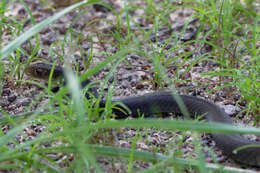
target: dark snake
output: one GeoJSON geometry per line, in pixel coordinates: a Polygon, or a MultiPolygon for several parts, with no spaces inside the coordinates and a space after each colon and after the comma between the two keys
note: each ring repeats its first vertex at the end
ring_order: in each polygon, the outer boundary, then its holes
{"type": "MultiPolygon", "coordinates": [[[[129,97],[115,100],[121,102],[128,107],[131,113],[127,113],[120,111],[117,109],[113,109],[113,113],[119,118],[125,118],[129,116],[136,117],[139,115],[144,115],[146,118],[153,114],[162,113],[182,113],[175,98],[171,92],[164,91],[162,92],[156,92],[140,96],[129,97]]],[[[255,141],[251,141],[240,135],[216,134],[211,134],[218,147],[228,156],[234,160],[239,163],[253,166],[260,167],[260,147],[260,142],[255,141]],[[246,145],[259,145],[259,146],[249,147],[242,149],[235,153],[233,151],[239,147],[245,146],[246,145]]],[[[179,95],[187,109],[189,114],[192,117],[205,114],[205,119],[209,122],[214,122],[228,124],[232,124],[232,121],[228,115],[220,108],[215,104],[205,100],[193,96],[183,95],[179,95]]],[[[26,74],[36,78],[44,79],[48,79],[51,71],[52,65],[47,64],[43,63],[36,63],[30,65],[26,70],[26,74]]],[[[64,75],[63,67],[55,66],[53,73],[53,78],[57,78],[64,75]]],[[[95,88],[91,91],[96,97],[98,93],[95,88]]],[[[84,86],[90,82],[90,80],[87,80],[80,85],[84,86]]],[[[103,108],[105,101],[102,101],[100,105],[103,108]]],[[[122,106],[121,109],[125,110],[122,106]]]]}

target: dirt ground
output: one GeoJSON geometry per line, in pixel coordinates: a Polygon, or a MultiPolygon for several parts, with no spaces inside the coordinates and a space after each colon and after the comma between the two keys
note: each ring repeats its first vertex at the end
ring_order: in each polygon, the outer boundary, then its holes
{"type": "MultiPolygon", "coordinates": [[[[120,29],[116,28],[117,24],[117,19],[113,12],[107,8],[99,5],[91,5],[79,10],[74,11],[64,16],[39,33],[41,51],[37,52],[38,61],[46,61],[51,63],[56,59],[59,66],[63,66],[64,62],[68,62],[74,67],[79,63],[79,71],[83,72],[85,67],[82,61],[88,61],[88,55],[91,50],[91,40],[93,43],[93,60],[91,61],[90,68],[94,66],[108,57],[110,53],[118,52],[117,42],[116,37],[111,36],[110,31],[116,31],[123,36],[127,31],[127,24],[124,23],[120,29]],[[77,45],[73,45],[65,44],[65,49],[61,50],[59,45],[54,45],[55,42],[64,40],[66,32],[71,27],[76,35],[80,35],[77,45]],[[60,56],[50,54],[49,50],[51,46],[58,52],[60,56]],[[85,9],[85,11],[80,17],[76,16],[85,9]]],[[[198,42],[188,44],[190,45],[169,53],[165,52],[175,46],[172,42],[168,42],[164,51],[164,59],[170,60],[186,52],[194,51],[184,63],[182,58],[171,61],[167,68],[167,74],[170,79],[175,79],[176,75],[176,69],[180,66],[179,74],[185,73],[185,75],[180,75],[181,82],[175,85],[179,93],[200,97],[215,103],[225,110],[234,120],[234,122],[240,125],[252,125],[252,121],[250,117],[241,116],[234,118],[238,113],[245,108],[246,102],[235,103],[240,97],[240,93],[233,87],[231,88],[218,90],[212,93],[208,94],[208,90],[216,88],[222,82],[219,77],[203,76],[200,74],[219,69],[218,64],[211,61],[201,61],[197,63],[186,74],[185,71],[191,62],[201,55],[211,51],[211,47],[207,46],[202,47],[198,42]]],[[[115,72],[109,78],[109,85],[116,79],[115,90],[115,97],[123,97],[146,94],[161,89],[155,82],[155,77],[152,57],[145,57],[135,54],[129,54],[124,62],[120,63],[115,72]]],[[[15,80],[17,76],[11,76],[11,71],[8,67],[14,64],[5,58],[4,63],[6,70],[0,102],[1,109],[11,114],[17,114],[25,111],[29,104],[35,100],[41,93],[42,89],[33,84],[23,83],[18,84],[15,80]]],[[[174,149],[177,142],[181,140],[185,143],[178,148],[183,152],[185,156],[194,157],[194,146],[191,141],[197,136],[190,132],[185,132],[185,139],[180,132],[175,133],[153,129],[140,131],[147,140],[139,140],[137,143],[137,149],[151,151],[155,151],[159,153],[172,152],[167,149],[174,149]]],[[[162,47],[166,41],[175,31],[177,35],[182,31],[184,23],[191,19],[195,11],[185,8],[179,8],[171,13],[167,19],[171,26],[161,25],[157,33],[152,32],[149,36],[153,42],[152,45],[156,48],[162,47]]],[[[114,129],[97,134],[96,138],[103,140],[104,143],[109,143],[114,146],[131,148],[131,142],[130,138],[134,137],[137,133],[135,129],[125,128],[119,131],[114,129]]],[[[242,167],[223,155],[221,151],[215,146],[215,142],[211,139],[210,135],[202,134],[200,139],[205,147],[205,154],[207,162],[214,162],[207,148],[213,148],[219,162],[229,166],[242,167]]],[[[149,29],[153,27],[154,23],[148,18],[139,17],[147,14],[139,7],[138,10],[128,12],[135,19],[130,22],[130,28],[137,38],[142,38],[143,34],[136,26],[133,22],[134,21],[144,29],[149,29]]],[[[44,5],[38,0],[26,0],[37,23],[45,19],[61,9],[54,10],[44,5]]],[[[23,5],[19,3],[14,3],[10,8],[7,15],[14,17],[19,21],[24,23],[24,32],[33,25],[30,18],[23,5]]],[[[111,164],[110,158],[101,157],[98,161],[107,172],[125,172],[127,165],[124,161],[111,164]]],[[[195,18],[187,27],[186,31],[179,39],[181,40],[178,45],[193,39],[200,24],[199,20],[195,18]]],[[[23,130],[26,135],[17,137],[17,140],[21,142],[34,138],[46,128],[42,125],[33,125],[23,130]]],[[[116,13],[120,13],[124,7],[123,0],[106,1],[115,11],[116,13]]],[[[112,66],[110,65],[97,74],[92,77],[92,80],[104,80],[112,66]]],[[[140,46],[145,53],[153,56],[153,50],[149,42],[143,42],[140,46]]],[[[136,168],[144,169],[152,165],[151,163],[136,161],[136,168]]],[[[10,33],[6,32],[3,36],[3,44],[6,45],[12,37],[10,33]]],[[[47,102],[46,98],[42,97],[39,103],[32,107],[32,110],[47,102]]],[[[135,4],[146,8],[146,4],[141,0],[137,0],[135,4]]],[[[31,47],[27,42],[21,46],[29,52],[31,47]]],[[[19,60],[23,63],[27,62],[28,57],[22,55],[19,60]]],[[[13,126],[9,125],[1,128],[6,131],[13,126]]],[[[260,138],[255,136],[248,136],[254,140],[260,140],[260,138]]],[[[24,80],[31,79],[30,76],[24,75],[24,80]]],[[[126,15],[122,15],[122,21],[125,22],[126,15]]],[[[207,25],[204,29],[205,32],[210,29],[207,25]]],[[[35,38],[30,42],[35,45],[35,38]]],[[[58,157],[62,160],[62,155],[58,157]]],[[[167,89],[166,85],[163,89],[167,89]]]]}

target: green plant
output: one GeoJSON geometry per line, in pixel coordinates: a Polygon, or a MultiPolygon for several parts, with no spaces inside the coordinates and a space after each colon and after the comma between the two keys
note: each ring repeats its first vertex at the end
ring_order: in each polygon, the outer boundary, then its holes
{"type": "MultiPolygon", "coordinates": [[[[122,159],[128,166],[128,173],[135,170],[135,161],[150,162],[154,164],[142,172],[177,171],[182,172],[186,169],[195,170],[202,172],[219,171],[239,172],[241,169],[206,163],[200,150],[199,142],[195,141],[195,147],[198,154],[198,159],[180,159],[180,149],[173,153],[161,154],[136,150],[136,143],[141,137],[141,130],[151,128],[170,131],[190,131],[211,133],[236,134],[260,134],[260,130],[256,128],[246,128],[222,124],[178,120],[144,119],[111,120],[111,108],[115,105],[111,102],[113,93],[113,84],[109,89],[105,108],[99,108],[98,104],[102,98],[103,92],[109,78],[113,74],[120,63],[125,62],[126,55],[133,53],[146,57],[153,62],[155,78],[159,84],[165,83],[172,87],[176,83],[186,81],[178,78],[184,75],[197,63],[203,61],[213,61],[218,63],[221,68],[219,71],[203,74],[209,76],[232,77],[231,83],[222,83],[216,90],[226,87],[236,86],[244,98],[250,101],[247,112],[250,113],[259,111],[259,75],[260,69],[259,51],[256,47],[256,42],[259,38],[259,28],[257,24],[258,18],[254,19],[254,24],[246,30],[248,37],[243,38],[236,34],[244,24],[230,20],[233,15],[239,20],[239,12],[246,10],[234,1],[224,1],[220,2],[211,0],[205,2],[199,1],[183,3],[197,11],[195,17],[199,17],[202,23],[201,28],[208,24],[212,27],[201,40],[196,39],[190,42],[181,44],[174,33],[161,48],[154,47],[149,37],[152,30],[156,32],[162,24],[167,24],[166,17],[170,11],[158,10],[154,2],[147,0],[148,9],[145,17],[155,24],[150,31],[146,31],[139,26],[138,27],[144,37],[138,38],[131,28],[132,17],[128,11],[141,8],[124,0],[124,9],[117,17],[118,28],[122,28],[125,21],[120,17],[124,14],[126,16],[127,34],[115,33],[111,35],[119,41],[114,44],[120,49],[117,53],[105,52],[99,54],[110,55],[92,68],[88,68],[80,77],[76,76],[68,66],[66,70],[66,76],[71,82],[66,86],[60,89],[58,93],[52,93],[51,88],[52,83],[50,77],[48,87],[32,81],[22,81],[32,83],[44,88],[43,96],[48,96],[48,102],[39,109],[33,112],[26,111],[20,115],[10,115],[2,110],[4,117],[0,117],[0,125],[10,124],[14,127],[5,133],[1,130],[0,137],[0,170],[8,170],[20,172],[33,172],[37,171],[44,172],[89,172],[94,171],[99,172],[103,171],[96,158],[100,156],[117,160],[122,159]],[[137,136],[131,139],[132,143],[131,149],[110,146],[101,140],[95,140],[95,144],[91,143],[98,132],[108,129],[118,129],[124,127],[137,128],[137,136]],[[86,99],[83,94],[92,84],[88,85],[82,92],[79,88],[79,83],[97,73],[109,65],[110,70],[100,87],[100,94],[98,98],[86,99]],[[187,63],[188,56],[194,52],[184,53],[177,57],[170,59],[165,59],[163,54],[173,52],[187,46],[192,42],[200,43],[202,47],[206,44],[212,46],[214,52],[209,55],[203,55],[187,63]],[[40,124],[45,126],[45,130],[35,138],[21,143],[14,140],[15,136],[23,135],[23,129],[32,124],[40,124]],[[178,65],[176,81],[172,82],[167,76],[166,68],[177,59],[183,59],[178,65]],[[238,39],[250,56],[250,61],[244,61],[236,58],[240,55],[237,47],[230,49],[238,39]],[[149,42],[154,54],[150,55],[143,51],[141,43],[149,42]],[[64,157],[63,166],[57,162],[55,157],[61,153],[64,157]],[[166,43],[173,41],[175,46],[169,50],[165,49],[166,43]],[[179,71],[185,64],[187,67],[184,73],[180,75],[179,71]],[[15,149],[7,146],[11,143],[15,144],[15,149]],[[66,96],[69,91],[72,97],[66,96]],[[237,68],[239,63],[243,64],[237,68]],[[233,32],[228,33],[229,29],[233,32]]],[[[29,56],[29,64],[35,54],[40,48],[32,48],[34,53],[28,55],[23,49],[19,48],[24,42],[35,36],[37,41],[37,33],[60,17],[82,5],[98,3],[100,1],[89,1],[75,4],[34,26],[28,32],[22,33],[21,26],[17,28],[19,34],[13,36],[14,40],[0,50],[0,60],[9,57],[9,61],[14,61],[17,66],[23,65],[18,61],[21,53],[29,56]],[[16,57],[11,56],[12,52],[16,53],[16,57]]],[[[82,38],[81,33],[75,33],[71,27],[62,41],[55,42],[50,49],[50,55],[53,47],[59,45],[63,49],[68,44],[72,51],[79,47],[79,42],[82,38]]],[[[170,6],[170,1],[165,1],[160,3],[164,8],[171,7],[171,11],[180,7],[170,6]]],[[[93,39],[91,38],[90,60],[94,57],[93,48],[93,39]]],[[[52,52],[63,58],[64,52],[52,52]]],[[[2,18],[2,25],[8,26],[5,22],[9,18],[2,18]]],[[[5,70],[0,70],[0,83],[2,80],[2,74],[5,70]]],[[[251,7],[253,1],[245,1],[251,7]]],[[[1,13],[5,8],[3,0],[1,13]]],[[[21,69],[17,68],[16,72],[21,74],[21,69]]],[[[249,13],[249,18],[254,17],[253,13],[249,13]]],[[[18,79],[22,79],[22,75],[18,74],[18,79]]],[[[183,140],[176,144],[181,146],[183,140]]],[[[85,66],[90,67],[90,61],[85,66]]],[[[185,113],[185,106],[182,111],[185,113]]]]}

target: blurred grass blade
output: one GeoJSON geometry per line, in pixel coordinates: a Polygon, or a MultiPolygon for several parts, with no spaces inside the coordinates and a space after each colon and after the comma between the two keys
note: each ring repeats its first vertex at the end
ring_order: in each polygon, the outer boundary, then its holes
{"type": "MultiPolygon", "coordinates": [[[[176,158],[153,153],[144,151],[134,151],[134,158],[135,160],[139,160],[151,162],[162,161],[166,161],[166,165],[182,165],[183,167],[188,166],[198,169],[199,165],[199,161],[197,160],[190,159],[176,158]]],[[[91,149],[92,153],[98,155],[105,156],[103,155],[115,157],[120,157],[128,159],[129,158],[131,153],[131,149],[125,148],[118,148],[107,146],[92,145],[88,145],[88,148],[91,149]]],[[[255,172],[237,168],[227,167],[222,167],[215,164],[207,163],[205,163],[207,169],[217,170],[222,169],[226,171],[237,173],[246,173],[244,172],[251,173],[257,173],[255,172]]]]}
{"type": "Polygon", "coordinates": [[[101,122],[94,125],[89,125],[88,128],[94,128],[92,129],[101,128],[117,128],[121,127],[140,128],[157,128],[165,130],[180,130],[185,131],[187,130],[199,132],[213,133],[230,134],[253,134],[260,135],[260,130],[259,128],[249,127],[243,127],[235,126],[230,124],[214,123],[197,122],[190,120],[176,120],[154,119],[156,120],[150,119],[136,119],[132,120],[125,120],[111,121],[101,122]]]}

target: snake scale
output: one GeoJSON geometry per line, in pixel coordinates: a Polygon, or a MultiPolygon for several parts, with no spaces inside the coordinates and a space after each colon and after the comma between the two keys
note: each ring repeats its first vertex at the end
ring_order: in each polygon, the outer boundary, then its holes
{"type": "MultiPolygon", "coordinates": [[[[164,91],[162,92],[156,92],[140,96],[129,97],[115,100],[121,102],[128,107],[132,114],[127,114],[122,112],[117,109],[114,109],[113,112],[118,118],[125,118],[129,116],[136,117],[141,114],[148,118],[150,114],[163,113],[182,113],[178,105],[171,92],[164,91]]],[[[260,167],[260,147],[249,147],[244,149],[240,150],[236,153],[232,152],[237,148],[246,145],[258,145],[260,146],[260,142],[252,141],[249,140],[240,135],[212,134],[212,136],[217,145],[224,153],[237,162],[244,164],[253,166],[260,167]]],[[[191,116],[206,114],[205,119],[209,122],[215,122],[228,124],[232,124],[230,117],[220,108],[215,104],[205,100],[193,96],[183,95],[179,95],[191,116]]],[[[41,63],[30,64],[26,71],[27,74],[33,77],[43,79],[48,79],[52,66],[52,65],[41,63]]],[[[63,67],[55,66],[53,73],[53,79],[64,75],[63,67]]],[[[91,92],[96,96],[97,92],[94,88],[91,92]]],[[[86,80],[83,86],[90,82],[90,80],[86,80]]],[[[105,100],[99,105],[104,107],[105,100]]]]}

